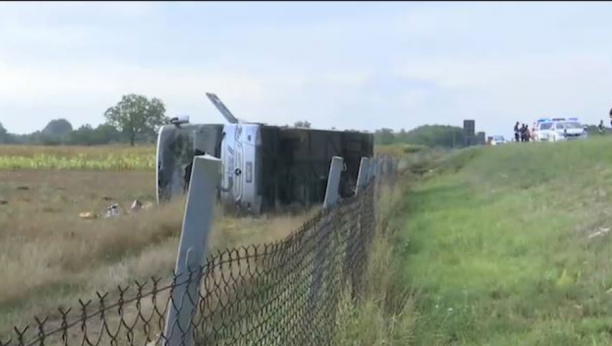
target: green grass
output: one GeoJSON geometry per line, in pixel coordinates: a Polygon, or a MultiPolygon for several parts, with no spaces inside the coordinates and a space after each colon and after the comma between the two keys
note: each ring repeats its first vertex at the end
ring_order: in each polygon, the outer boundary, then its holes
{"type": "Polygon", "coordinates": [[[412,341],[415,321],[413,310],[414,302],[408,291],[399,285],[397,278],[401,275],[402,265],[394,254],[396,249],[395,231],[404,219],[402,212],[404,206],[403,197],[411,180],[405,176],[394,184],[384,184],[380,196],[377,202],[377,233],[370,249],[368,265],[365,277],[364,289],[361,293],[361,304],[351,300],[349,287],[343,291],[338,312],[336,316],[337,327],[333,346],[405,346],[412,345],[412,341]]]}
{"type": "Polygon", "coordinates": [[[505,146],[474,148],[454,153],[439,167],[438,174],[415,186],[407,196],[406,221],[397,243],[405,244],[398,255],[405,266],[398,280],[412,291],[415,305],[414,345],[608,345],[612,343],[612,293],[606,293],[612,286],[612,260],[609,233],[592,238],[588,237],[602,228],[612,228],[612,142],[608,139],[595,139],[583,142],[514,144],[505,146]]]}

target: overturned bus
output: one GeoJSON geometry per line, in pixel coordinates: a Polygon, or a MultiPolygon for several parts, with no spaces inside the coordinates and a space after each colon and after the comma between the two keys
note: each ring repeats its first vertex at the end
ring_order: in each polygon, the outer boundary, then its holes
{"type": "Polygon", "coordinates": [[[344,168],[341,176],[340,193],[342,197],[351,196],[355,188],[361,157],[373,157],[373,134],[348,131],[335,131],[288,127],[282,127],[242,122],[236,119],[214,94],[206,94],[231,124],[193,124],[177,119],[171,124],[164,126],[159,130],[157,148],[157,198],[159,203],[186,192],[191,175],[191,165],[195,155],[209,154],[222,159],[222,182],[218,197],[224,205],[245,212],[258,214],[297,205],[305,208],[323,202],[331,160],[335,155],[344,158],[344,168]]]}

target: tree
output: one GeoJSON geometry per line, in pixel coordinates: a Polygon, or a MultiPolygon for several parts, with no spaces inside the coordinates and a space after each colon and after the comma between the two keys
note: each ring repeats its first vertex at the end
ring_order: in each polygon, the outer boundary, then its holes
{"type": "Polygon", "coordinates": [[[8,144],[13,143],[13,139],[12,137],[0,122],[0,144],[8,144]]]}
{"type": "Polygon", "coordinates": [[[42,131],[42,135],[51,137],[60,138],[65,136],[69,134],[73,129],[71,123],[65,119],[61,118],[63,119],[58,119],[52,120],[48,123],[42,131]]]}
{"type": "Polygon", "coordinates": [[[406,140],[407,133],[404,128],[401,128],[399,132],[396,137],[397,137],[397,140],[401,142],[405,142],[406,140]]]}
{"type": "Polygon", "coordinates": [[[392,129],[384,128],[375,131],[374,138],[376,144],[384,145],[393,144],[396,140],[395,136],[392,129]]]}
{"type": "Polygon", "coordinates": [[[465,145],[465,133],[463,128],[446,125],[424,125],[407,132],[404,137],[404,142],[410,144],[424,145],[430,147],[443,147],[447,148],[462,147],[465,145]]]}
{"type": "Polygon", "coordinates": [[[117,105],[106,110],[104,114],[108,124],[120,131],[129,139],[131,145],[133,147],[138,136],[154,133],[160,125],[167,123],[168,119],[165,115],[165,107],[162,101],[156,98],[148,99],[145,96],[133,94],[124,95],[117,105]]]}
{"type": "Polygon", "coordinates": [[[311,127],[311,123],[307,121],[297,121],[299,122],[295,122],[294,125],[296,127],[309,128],[311,127]]]}
{"type": "Polygon", "coordinates": [[[385,145],[397,143],[401,143],[431,147],[439,147],[450,148],[463,147],[465,144],[465,133],[463,128],[446,125],[423,125],[407,132],[403,128],[396,134],[392,129],[386,128],[375,130],[374,135],[374,140],[377,145],[385,145]]]}
{"type": "Polygon", "coordinates": [[[93,134],[96,143],[103,144],[116,143],[122,141],[122,136],[120,132],[116,128],[111,125],[107,124],[101,124],[96,127],[93,134]]]}
{"type": "Polygon", "coordinates": [[[76,130],[72,131],[68,137],[67,144],[78,145],[90,145],[94,144],[93,141],[93,133],[94,131],[90,124],[85,124],[80,127],[76,130]]]}

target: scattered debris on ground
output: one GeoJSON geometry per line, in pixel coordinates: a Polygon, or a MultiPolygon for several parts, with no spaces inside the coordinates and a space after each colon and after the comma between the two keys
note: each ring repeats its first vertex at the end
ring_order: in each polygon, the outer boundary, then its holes
{"type": "Polygon", "coordinates": [[[132,204],[130,208],[130,211],[134,213],[138,212],[142,207],[144,205],[137,199],[135,199],[132,204]]]}
{"type": "Polygon", "coordinates": [[[116,217],[120,215],[121,213],[120,209],[119,208],[119,204],[111,204],[107,209],[106,214],[106,218],[112,217],[116,217]]]}
{"type": "Polygon", "coordinates": [[[600,228],[600,230],[596,232],[589,235],[588,237],[589,239],[606,234],[607,233],[610,231],[610,228],[600,228]]]}
{"type": "MultiPolygon", "coordinates": [[[[135,214],[142,210],[146,210],[150,209],[155,205],[151,202],[142,203],[139,199],[135,199],[130,206],[129,211],[122,208],[119,203],[114,203],[108,206],[103,214],[105,218],[111,218],[118,217],[122,215],[131,214],[135,214]]],[[[99,218],[101,216],[99,214],[92,212],[84,212],[79,214],[79,218],[91,220],[99,218]]],[[[105,198],[111,198],[109,197],[102,197],[105,198]]]]}
{"type": "Polygon", "coordinates": [[[89,220],[98,218],[98,215],[92,212],[84,212],[79,214],[79,217],[83,219],[87,219],[89,220]]]}

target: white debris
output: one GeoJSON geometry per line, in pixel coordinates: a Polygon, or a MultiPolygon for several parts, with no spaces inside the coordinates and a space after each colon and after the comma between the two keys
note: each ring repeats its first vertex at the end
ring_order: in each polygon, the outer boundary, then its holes
{"type": "Polygon", "coordinates": [[[113,204],[107,208],[106,217],[115,217],[120,215],[119,205],[117,204],[113,204]]]}
{"type": "Polygon", "coordinates": [[[130,211],[134,213],[139,211],[143,206],[143,204],[137,199],[135,199],[132,204],[130,208],[130,211]]]}
{"type": "Polygon", "coordinates": [[[83,219],[91,220],[92,219],[96,219],[98,217],[97,214],[96,214],[92,212],[83,212],[79,214],[79,217],[83,219]]]}
{"type": "Polygon", "coordinates": [[[592,238],[602,235],[603,235],[609,232],[610,230],[610,228],[600,228],[600,230],[596,232],[589,235],[588,237],[589,239],[592,238]]]}

